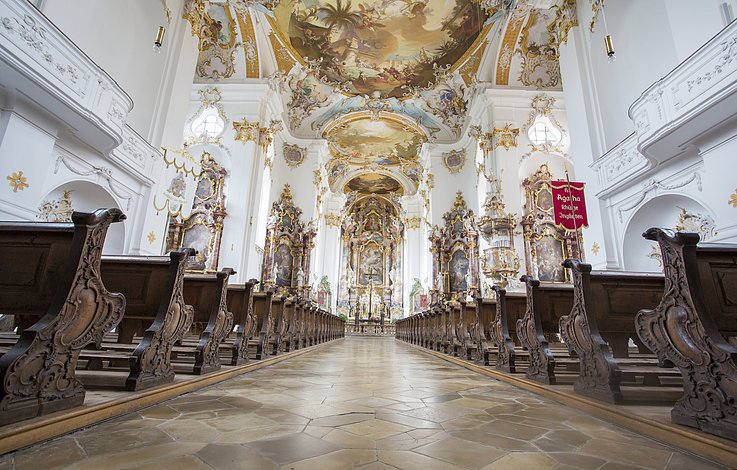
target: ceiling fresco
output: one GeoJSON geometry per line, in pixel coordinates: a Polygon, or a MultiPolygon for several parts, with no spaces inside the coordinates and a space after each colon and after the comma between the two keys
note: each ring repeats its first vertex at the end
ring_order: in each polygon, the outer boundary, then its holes
{"type": "Polygon", "coordinates": [[[304,139],[327,139],[331,156],[327,164],[327,179],[332,191],[357,191],[364,193],[414,194],[426,172],[417,158],[423,143],[455,144],[466,132],[472,97],[482,87],[561,88],[558,51],[577,19],[575,0],[305,0],[185,0],[185,15],[200,40],[196,83],[240,83],[249,78],[266,78],[285,103],[282,119],[288,126],[288,135],[304,139]]]}
{"type": "Polygon", "coordinates": [[[394,193],[401,195],[403,194],[403,189],[399,182],[392,177],[380,174],[368,173],[356,177],[350,180],[344,187],[344,191],[354,191],[367,194],[377,194],[384,195],[394,193]]]}
{"type": "Polygon", "coordinates": [[[406,94],[407,86],[426,87],[434,83],[436,67],[450,66],[460,59],[475,41],[483,29],[487,16],[477,3],[467,0],[363,0],[355,3],[351,0],[294,0],[281,2],[272,12],[278,29],[301,59],[316,63],[320,74],[332,82],[340,84],[345,92],[376,97],[400,97],[406,94]]]}
{"type": "Polygon", "coordinates": [[[392,119],[375,119],[369,116],[365,116],[343,122],[329,129],[325,135],[328,140],[332,155],[343,159],[348,163],[352,165],[366,166],[374,163],[384,166],[393,166],[398,165],[405,160],[416,160],[421,145],[426,139],[424,135],[415,128],[409,126],[398,120],[392,119]]]}

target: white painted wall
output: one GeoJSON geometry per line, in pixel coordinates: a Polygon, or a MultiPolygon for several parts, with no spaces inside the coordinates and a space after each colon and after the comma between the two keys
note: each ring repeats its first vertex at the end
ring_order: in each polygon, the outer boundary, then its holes
{"type": "MultiPolygon", "coordinates": [[[[69,1],[51,0],[43,2],[41,10],[52,21],[80,48],[96,63],[115,79],[118,83],[133,98],[134,106],[128,118],[129,125],[157,147],[160,143],[160,136],[154,136],[158,106],[161,101],[168,101],[171,79],[167,75],[167,67],[170,56],[178,57],[182,34],[178,31],[190,28],[180,16],[184,0],[169,0],[167,4],[172,12],[171,24],[167,24],[162,2],[158,0],[131,0],[121,1],[99,0],[81,0],[69,1]],[[161,54],[153,52],[153,43],[159,26],[168,27],[161,54]]],[[[183,78],[192,83],[194,66],[187,72],[181,71],[183,78]]],[[[180,96],[179,101],[184,103],[185,96],[180,96]]]]}

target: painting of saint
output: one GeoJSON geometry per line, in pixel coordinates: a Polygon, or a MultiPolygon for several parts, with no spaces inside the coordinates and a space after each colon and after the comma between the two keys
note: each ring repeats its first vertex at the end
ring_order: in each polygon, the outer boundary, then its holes
{"type": "Polygon", "coordinates": [[[274,263],[275,283],[279,286],[286,286],[291,287],[292,283],[292,270],[293,256],[290,247],[288,243],[283,242],[278,245],[274,255],[274,263]]]}
{"type": "Polygon", "coordinates": [[[206,225],[196,224],[185,231],[182,248],[194,248],[197,252],[194,257],[189,258],[187,269],[191,270],[204,271],[209,268],[208,259],[211,253],[211,242],[212,234],[206,225]]]}
{"type": "Polygon", "coordinates": [[[469,263],[467,255],[463,249],[457,249],[452,255],[450,261],[450,268],[449,270],[450,274],[451,292],[465,291],[468,287],[466,278],[469,271],[469,263]]]}
{"type": "Polygon", "coordinates": [[[540,281],[555,282],[565,282],[565,271],[561,264],[563,261],[563,250],[562,241],[549,236],[541,238],[535,242],[535,248],[537,257],[538,271],[538,277],[540,281]]]}
{"type": "Polygon", "coordinates": [[[370,285],[370,276],[373,275],[373,285],[383,285],[383,253],[377,245],[372,244],[365,247],[364,248],[361,253],[359,265],[359,284],[364,285],[370,285]]]}
{"type": "Polygon", "coordinates": [[[364,230],[373,232],[378,231],[380,230],[380,226],[378,216],[374,215],[376,214],[372,214],[367,217],[367,218],[366,222],[364,226],[364,230]]]}
{"type": "Polygon", "coordinates": [[[537,193],[537,206],[542,210],[548,212],[552,210],[553,206],[552,193],[549,187],[545,186],[537,193]]]}

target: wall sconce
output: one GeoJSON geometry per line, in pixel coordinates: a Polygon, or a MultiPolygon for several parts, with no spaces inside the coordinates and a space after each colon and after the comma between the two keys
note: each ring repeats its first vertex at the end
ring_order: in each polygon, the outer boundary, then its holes
{"type": "Polygon", "coordinates": [[[163,45],[163,42],[165,33],[165,29],[163,26],[159,26],[158,29],[154,43],[153,49],[155,53],[160,53],[163,45]]]}

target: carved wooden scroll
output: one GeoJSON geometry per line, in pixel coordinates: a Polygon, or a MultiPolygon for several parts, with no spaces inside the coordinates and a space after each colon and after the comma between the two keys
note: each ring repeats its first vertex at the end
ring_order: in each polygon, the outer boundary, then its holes
{"type": "Polygon", "coordinates": [[[523,275],[520,280],[526,284],[527,302],[527,308],[524,317],[518,320],[516,329],[521,343],[529,352],[529,363],[526,375],[529,379],[548,384],[555,384],[555,377],[554,373],[555,361],[544,335],[540,316],[536,314],[535,310],[539,295],[538,290],[541,282],[527,275],[523,275]]]}
{"type": "Polygon", "coordinates": [[[578,393],[612,403],[620,403],[623,399],[620,387],[621,373],[606,342],[602,339],[597,322],[597,304],[593,300],[590,282],[591,265],[583,263],[577,259],[567,259],[564,263],[565,268],[571,268],[574,284],[574,304],[570,314],[561,317],[559,323],[561,336],[569,349],[578,356],[580,363],[579,377],[574,384],[574,390],[578,393]]]}
{"type": "Polygon", "coordinates": [[[240,365],[248,362],[248,340],[255,334],[257,323],[253,308],[253,294],[255,287],[259,282],[255,279],[251,279],[243,285],[242,302],[237,311],[234,311],[235,329],[235,339],[232,348],[232,354],[231,365],[240,365]]]}
{"type": "Polygon", "coordinates": [[[220,362],[219,347],[221,342],[226,338],[233,328],[233,314],[228,310],[226,302],[228,278],[236,272],[230,268],[224,268],[216,273],[217,281],[217,290],[218,294],[211,307],[213,310],[210,315],[207,326],[201,335],[195,351],[195,357],[194,374],[205,374],[220,369],[221,365],[220,362]]]}
{"type": "Polygon", "coordinates": [[[254,298],[254,307],[258,320],[258,325],[257,330],[259,334],[256,350],[255,358],[258,360],[262,359],[267,352],[267,347],[273,335],[272,302],[274,291],[271,289],[263,293],[259,293],[254,298]]]}
{"type": "Polygon", "coordinates": [[[170,261],[168,277],[165,289],[160,293],[161,302],[153,322],[144,333],[141,341],[130,358],[130,365],[131,371],[125,385],[126,390],[140,390],[173,381],[175,373],[171,363],[171,353],[174,344],[181,339],[191,326],[193,319],[193,307],[185,303],[183,293],[184,274],[189,257],[194,255],[195,251],[191,248],[170,252],[170,261]]]}
{"type": "Polygon", "coordinates": [[[0,374],[2,381],[0,392],[0,425],[80,405],[84,400],[85,392],[82,384],[75,376],[76,363],[81,349],[90,343],[100,343],[105,333],[111,331],[122,319],[125,307],[125,298],[120,294],[108,292],[100,279],[100,262],[105,237],[110,224],[126,219],[120,210],[114,209],[100,209],[92,213],[75,212],[72,216],[74,231],[68,259],[58,277],[58,282],[52,301],[45,314],[34,324],[23,331],[18,341],[0,360],[0,374]]]}
{"type": "Polygon", "coordinates": [[[641,310],[636,317],[636,330],[643,343],[657,355],[660,361],[666,364],[671,363],[680,369],[683,379],[684,394],[676,403],[671,413],[672,422],[697,428],[707,432],[731,439],[737,439],[737,349],[722,336],[714,319],[719,313],[706,308],[707,302],[703,296],[703,285],[714,281],[700,278],[697,247],[700,235],[693,233],[675,233],[652,227],[642,236],[659,243],[662,255],[665,278],[665,290],[661,303],[653,310],[641,310]]]}
{"type": "MultiPolygon", "coordinates": [[[[491,341],[496,344],[498,357],[497,356],[496,369],[501,371],[513,373],[516,372],[514,342],[510,336],[508,314],[506,307],[506,290],[496,285],[491,287],[496,294],[496,316],[490,327],[490,333],[491,341]]],[[[489,365],[489,357],[487,353],[484,364],[489,365]]]]}

